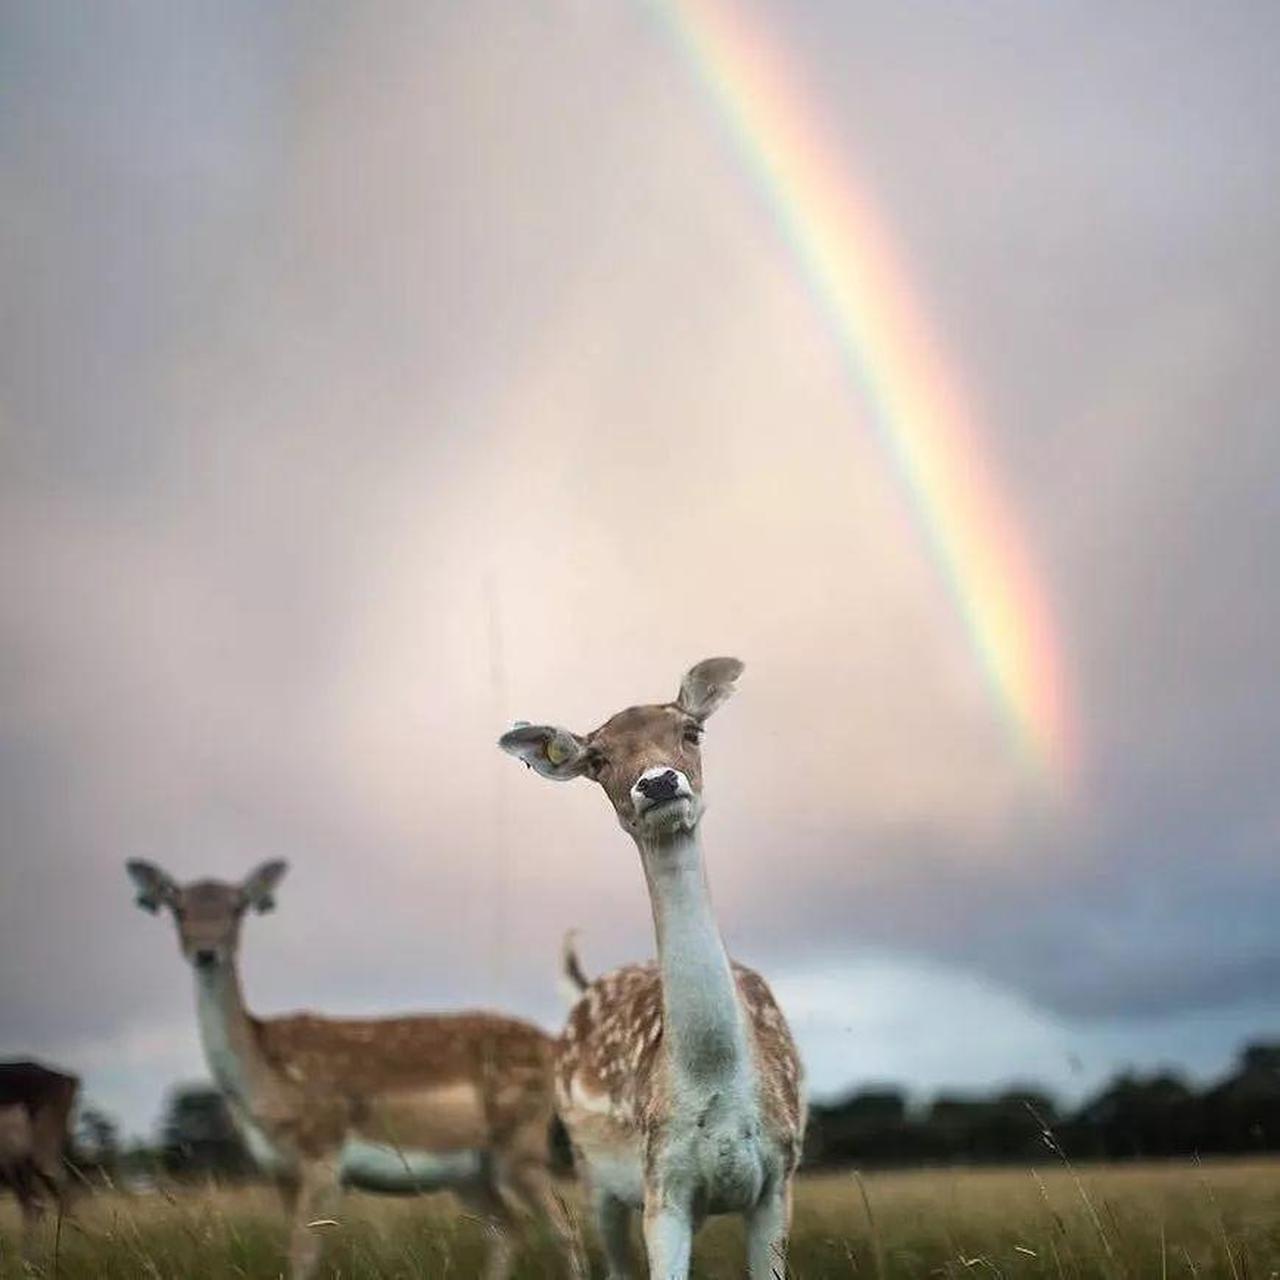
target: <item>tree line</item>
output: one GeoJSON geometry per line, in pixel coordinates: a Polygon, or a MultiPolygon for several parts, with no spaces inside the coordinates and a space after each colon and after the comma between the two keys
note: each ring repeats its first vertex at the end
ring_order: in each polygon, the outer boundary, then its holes
{"type": "Polygon", "coordinates": [[[839,1101],[812,1107],[805,1162],[811,1165],[898,1165],[948,1163],[1015,1163],[1059,1153],[1073,1160],[1187,1157],[1199,1154],[1257,1153],[1280,1150],[1280,1044],[1257,1043],[1243,1048],[1232,1071],[1222,1080],[1198,1091],[1176,1072],[1119,1075],[1075,1110],[1063,1110],[1045,1090],[1013,1087],[987,1095],[943,1093],[921,1108],[911,1108],[905,1092],[893,1087],[860,1090],[839,1101]]]}
{"type": "MultiPolygon", "coordinates": [[[[1176,1072],[1119,1075],[1076,1110],[1063,1110],[1045,1090],[1013,1087],[988,1094],[941,1093],[921,1107],[912,1107],[904,1090],[893,1087],[863,1088],[834,1103],[813,1105],[806,1142],[806,1165],[865,1167],[949,1163],[1016,1163],[1063,1155],[1072,1160],[1116,1160],[1280,1151],[1280,1044],[1256,1043],[1243,1048],[1232,1071],[1222,1080],[1198,1091],[1176,1072]]],[[[254,1175],[254,1166],[234,1126],[221,1093],[207,1085],[185,1085],[172,1090],[166,1102],[158,1145],[121,1149],[114,1123],[97,1108],[84,1109],[75,1135],[73,1161],[85,1177],[106,1179],[153,1176],[235,1179],[254,1175]]]]}

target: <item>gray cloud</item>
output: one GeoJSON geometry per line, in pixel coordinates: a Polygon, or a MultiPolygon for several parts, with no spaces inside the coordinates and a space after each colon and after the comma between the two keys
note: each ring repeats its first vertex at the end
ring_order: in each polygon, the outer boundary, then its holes
{"type": "MultiPolygon", "coordinates": [[[[596,965],[648,952],[651,928],[633,852],[587,786],[546,790],[491,745],[511,717],[551,717],[586,729],[626,702],[670,696],[682,667],[707,652],[740,651],[749,672],[710,734],[708,844],[720,913],[735,949],[781,976],[854,965],[867,949],[949,965],[1066,1022],[1128,1025],[1127,1054],[1155,1018],[1181,1046],[1276,1010],[1274,753],[1280,719],[1271,652],[1280,598],[1267,562],[1277,516],[1277,155],[1272,9],[982,10],[923,3],[873,15],[771,6],[841,154],[894,221],[922,298],[966,382],[1056,603],[1082,737],[1083,778],[1062,807],[1029,794],[955,616],[823,324],[762,200],[661,28],[630,7],[426,11],[139,5],[107,18],[74,6],[6,7],[0,116],[0,811],[5,815],[0,940],[5,1047],[61,1055],[136,1118],[155,1082],[194,1068],[186,983],[166,928],[132,910],[120,863],[140,854],[186,874],[238,875],[266,855],[294,861],[277,917],[253,924],[244,959],[255,1004],[357,1010],[488,1001],[556,1020],[551,974],[560,929],[580,923],[596,965]]],[[[844,1069],[832,1039],[815,1038],[828,1078],[844,1069]]]]}

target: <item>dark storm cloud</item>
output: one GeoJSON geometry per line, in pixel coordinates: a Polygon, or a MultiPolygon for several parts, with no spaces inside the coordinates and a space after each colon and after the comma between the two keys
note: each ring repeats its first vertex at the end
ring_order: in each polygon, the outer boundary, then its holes
{"type": "Polygon", "coordinates": [[[708,735],[708,842],[717,899],[733,946],[778,974],[875,950],[941,962],[1081,1025],[1275,1008],[1280,697],[1273,675],[1280,592],[1270,568],[1280,497],[1279,371],[1272,352],[1280,284],[1276,14],[1270,6],[972,7],[919,3],[878,10],[770,5],[841,151],[895,224],[928,312],[972,389],[983,434],[1044,565],[1071,673],[1085,761],[1080,787],[1060,808],[1026,792],[953,613],[773,224],[683,64],[642,9],[603,6],[513,17],[508,6],[344,8],[6,6],[0,52],[0,576],[0,813],[4,814],[0,955],[5,1043],[85,1062],[108,1095],[129,1108],[166,1075],[191,1069],[189,995],[168,926],[134,911],[120,863],[144,855],[182,875],[240,875],[265,856],[293,860],[278,916],[254,922],[245,942],[250,995],[264,1010],[300,1003],[354,1011],[487,1000],[555,1018],[550,985],[560,929],[582,923],[596,966],[650,951],[650,925],[633,852],[586,785],[545,793],[491,746],[509,718],[553,716],[585,730],[624,702],[670,696],[684,664],[729,648],[749,660],[742,692],[708,735]]]}
{"type": "Polygon", "coordinates": [[[1275,1007],[1280,960],[1273,924],[1280,900],[1271,880],[1273,821],[1261,831],[1254,820],[1230,823],[1209,803],[1175,806],[1187,820],[1180,826],[1164,811],[1115,830],[1047,834],[1027,829],[974,838],[955,827],[808,832],[789,846],[800,871],[791,889],[735,905],[739,934],[760,946],[772,926],[778,933],[757,957],[780,963],[788,952],[835,960],[869,949],[922,956],[983,975],[995,985],[1015,988],[1058,1017],[1078,1021],[1187,1015],[1230,1006],[1275,1007]],[[827,859],[836,848],[845,851],[842,873],[826,877],[819,896],[805,871],[807,859],[827,859]]]}

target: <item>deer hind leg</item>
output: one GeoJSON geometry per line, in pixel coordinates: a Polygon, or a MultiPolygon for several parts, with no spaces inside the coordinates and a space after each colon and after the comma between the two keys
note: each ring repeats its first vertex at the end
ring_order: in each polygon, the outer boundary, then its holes
{"type": "Polygon", "coordinates": [[[526,1208],[549,1228],[566,1263],[569,1276],[576,1280],[584,1280],[588,1273],[578,1224],[559,1194],[549,1170],[543,1162],[525,1161],[513,1165],[502,1173],[503,1183],[526,1208]]]}
{"type": "Polygon", "coordinates": [[[40,1224],[43,1217],[43,1209],[37,1200],[31,1196],[30,1191],[23,1191],[18,1196],[22,1222],[20,1252],[23,1263],[29,1266],[34,1264],[39,1253],[40,1224]]]}
{"type": "Polygon", "coordinates": [[[485,1181],[458,1188],[457,1193],[465,1208],[481,1221],[486,1235],[486,1255],[482,1280],[507,1280],[513,1267],[516,1253],[515,1242],[518,1226],[515,1216],[499,1190],[492,1182],[485,1181]]]}
{"type": "Polygon", "coordinates": [[[549,1228],[566,1263],[568,1274],[575,1280],[584,1280],[588,1273],[578,1224],[557,1192],[549,1164],[549,1116],[540,1113],[535,1119],[523,1123],[503,1139],[500,1147],[492,1155],[493,1176],[500,1193],[512,1200],[549,1228]]]}
{"type": "Polygon", "coordinates": [[[324,1226],[314,1224],[332,1218],[341,1199],[342,1191],[336,1167],[331,1161],[316,1161],[301,1168],[297,1184],[289,1251],[290,1280],[311,1280],[318,1267],[323,1247],[324,1226]]]}

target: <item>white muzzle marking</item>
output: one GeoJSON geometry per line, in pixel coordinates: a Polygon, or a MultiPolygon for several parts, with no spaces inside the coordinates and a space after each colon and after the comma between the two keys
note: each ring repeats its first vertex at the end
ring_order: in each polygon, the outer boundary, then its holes
{"type": "Polygon", "coordinates": [[[643,771],[630,790],[630,796],[636,817],[642,821],[650,814],[669,806],[672,813],[681,812],[687,813],[694,802],[694,794],[688,779],[681,771],[665,766],[656,766],[643,771]]]}

